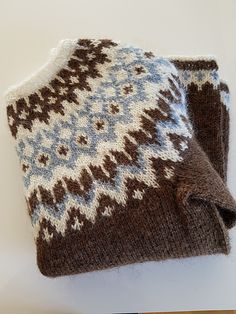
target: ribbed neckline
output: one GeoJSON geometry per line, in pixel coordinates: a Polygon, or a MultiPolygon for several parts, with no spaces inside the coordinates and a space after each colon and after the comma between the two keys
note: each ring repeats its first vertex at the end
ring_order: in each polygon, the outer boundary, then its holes
{"type": "Polygon", "coordinates": [[[51,49],[49,56],[48,61],[43,65],[36,71],[28,77],[19,83],[15,85],[9,87],[4,96],[6,103],[10,103],[15,101],[20,98],[26,97],[49,83],[57,74],[67,63],[70,57],[73,53],[76,47],[78,39],[65,39],[60,41],[56,48],[51,49]]]}

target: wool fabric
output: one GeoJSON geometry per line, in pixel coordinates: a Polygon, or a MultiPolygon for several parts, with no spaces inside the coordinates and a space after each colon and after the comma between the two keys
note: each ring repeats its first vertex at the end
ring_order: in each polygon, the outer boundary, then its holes
{"type": "Polygon", "coordinates": [[[199,56],[194,58],[186,57],[174,57],[170,58],[178,70],[180,80],[185,88],[190,118],[192,122],[197,140],[208,156],[212,164],[225,182],[227,178],[228,148],[229,138],[229,114],[230,98],[229,89],[226,83],[222,80],[220,78],[218,71],[218,66],[215,59],[211,57],[203,57],[199,56]]]}
{"type": "Polygon", "coordinates": [[[103,39],[99,40],[81,39],[63,41],[52,52],[49,62],[30,78],[19,85],[10,89],[6,95],[8,124],[15,142],[22,170],[26,201],[33,228],[37,252],[37,263],[42,274],[53,277],[97,270],[133,263],[221,253],[228,254],[230,250],[228,230],[236,224],[236,204],[225,184],[228,147],[228,100],[229,92],[226,84],[220,81],[215,60],[201,59],[192,60],[175,57],[163,58],[142,49],[103,39]],[[209,116],[213,119],[211,124],[207,124],[209,116]]]}

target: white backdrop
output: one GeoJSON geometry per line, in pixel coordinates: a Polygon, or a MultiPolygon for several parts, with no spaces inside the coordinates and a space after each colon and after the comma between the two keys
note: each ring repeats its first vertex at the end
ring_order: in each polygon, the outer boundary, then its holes
{"type": "MultiPolygon", "coordinates": [[[[0,117],[0,299],[0,313],[8,314],[63,313],[87,313],[194,310],[205,309],[236,309],[236,229],[231,231],[232,245],[232,252],[230,256],[218,256],[198,257],[181,260],[127,266],[112,270],[55,279],[44,278],[39,272],[35,263],[35,248],[29,219],[27,215],[20,170],[6,122],[6,115],[2,95],[8,86],[24,79],[46,61],[50,49],[56,46],[59,40],[65,38],[111,38],[134,44],[162,55],[169,54],[213,54],[217,56],[223,77],[229,81],[233,100],[236,99],[236,42],[234,37],[236,30],[236,0],[172,0],[112,0],[66,0],[20,0],[1,0],[0,5],[0,92],[1,96],[0,117]]],[[[236,103],[231,110],[231,125],[229,179],[229,187],[236,198],[236,103]]]]}

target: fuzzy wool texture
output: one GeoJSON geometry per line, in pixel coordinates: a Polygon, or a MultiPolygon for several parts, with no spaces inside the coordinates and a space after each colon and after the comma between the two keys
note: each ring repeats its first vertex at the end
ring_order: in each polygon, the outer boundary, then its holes
{"type": "Polygon", "coordinates": [[[230,249],[228,230],[236,224],[236,205],[226,186],[229,126],[229,91],[226,83],[219,78],[217,62],[212,58],[160,57],[139,48],[105,39],[98,40],[80,39],[63,41],[52,52],[49,62],[27,80],[7,91],[6,98],[8,123],[16,144],[16,148],[23,174],[23,179],[28,210],[32,223],[37,250],[37,260],[40,271],[47,276],[60,276],[104,269],[132,263],[210,254],[229,253],[230,249]],[[208,119],[209,114],[214,118],[210,126],[208,119]]]}

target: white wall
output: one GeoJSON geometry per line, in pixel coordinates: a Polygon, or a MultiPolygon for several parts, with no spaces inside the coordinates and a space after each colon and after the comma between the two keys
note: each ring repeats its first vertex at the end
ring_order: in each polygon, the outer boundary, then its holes
{"type": "MultiPolygon", "coordinates": [[[[109,312],[160,311],[206,309],[236,309],[236,230],[231,232],[233,243],[230,257],[220,256],[199,257],[182,260],[129,266],[118,269],[57,279],[47,279],[40,275],[35,264],[35,249],[32,236],[30,222],[26,212],[20,171],[13,145],[6,123],[6,115],[2,95],[7,87],[23,79],[34,71],[47,60],[48,52],[60,39],[82,37],[95,38],[111,38],[134,44],[161,54],[213,54],[218,57],[222,77],[228,80],[234,101],[236,97],[236,46],[235,42],[236,22],[236,1],[232,0],[144,0],[66,0],[20,0],[0,0],[0,92],[1,96],[0,117],[0,298],[0,312],[5,314],[12,313],[82,313],[86,312],[99,313],[109,312]]],[[[231,129],[229,185],[231,191],[236,197],[236,104],[231,111],[231,129]]]]}

